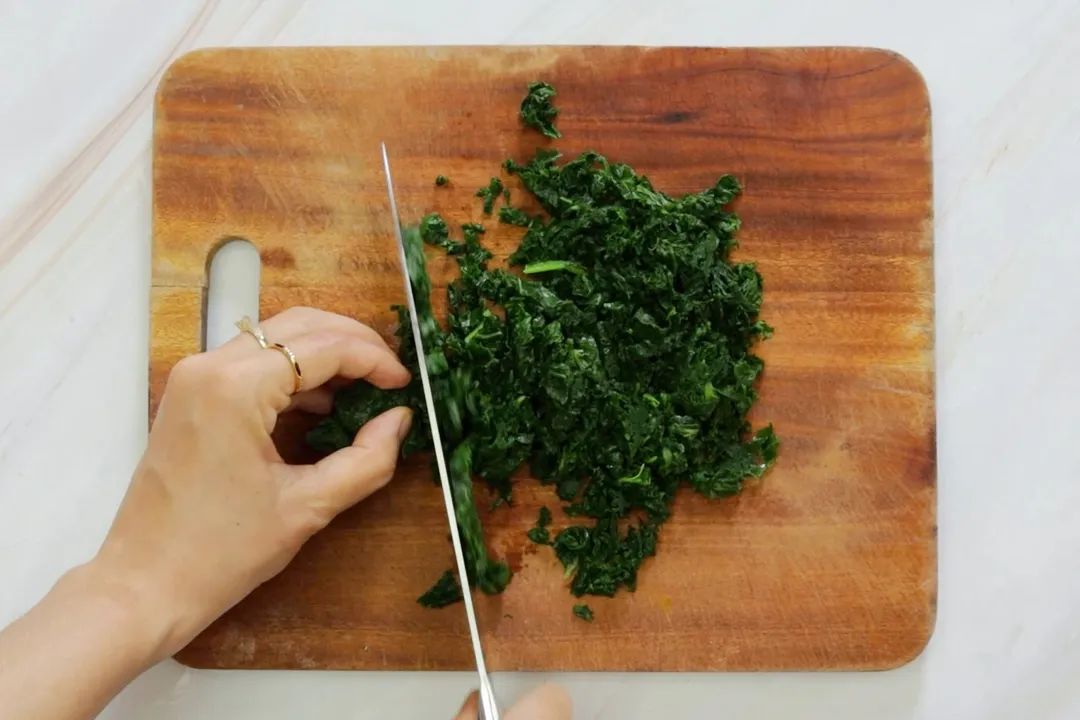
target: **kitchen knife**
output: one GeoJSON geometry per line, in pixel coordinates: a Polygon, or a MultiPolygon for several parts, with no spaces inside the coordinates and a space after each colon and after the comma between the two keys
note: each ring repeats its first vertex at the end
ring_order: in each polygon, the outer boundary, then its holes
{"type": "Polygon", "coordinates": [[[468,574],[460,537],[440,434],[426,362],[426,354],[421,336],[411,278],[409,272],[403,234],[397,209],[386,145],[382,143],[382,152],[392,218],[404,280],[408,307],[427,412],[429,420],[434,448],[453,544],[473,648],[476,665],[480,680],[480,720],[499,720],[499,714],[492,686],[487,672],[468,580],[468,574]]]}

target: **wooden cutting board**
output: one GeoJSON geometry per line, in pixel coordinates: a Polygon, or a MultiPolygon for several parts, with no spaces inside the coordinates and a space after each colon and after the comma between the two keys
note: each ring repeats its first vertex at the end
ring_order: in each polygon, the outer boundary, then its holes
{"type": "MultiPolygon", "coordinates": [[[[225,237],[238,236],[254,242],[262,259],[261,316],[303,303],[353,316],[392,336],[390,304],[404,301],[378,147],[384,140],[392,151],[397,194],[405,223],[435,209],[456,223],[483,220],[474,191],[497,173],[504,157],[526,159],[545,139],[521,128],[517,114],[527,81],[542,79],[555,84],[563,139],[555,144],[569,156],[590,148],[633,166],[671,195],[700,190],[728,171],[744,182],[740,258],[758,261],[766,287],[763,316],[777,331],[760,350],[767,364],[755,421],[773,421],[783,444],[778,465],[739,498],[709,502],[685,491],[663,531],[658,555],[643,567],[637,592],[589,601],[598,617],[593,625],[576,619],[555,558],[524,537],[541,503],[557,507],[549,491],[523,481],[515,492],[517,504],[484,515],[490,545],[517,573],[503,596],[477,598],[486,651],[493,670],[749,670],[872,669],[898,666],[920,653],[933,629],[936,596],[935,439],[930,111],[925,82],[906,60],[889,52],[861,49],[513,48],[241,49],[199,51],[175,62],[158,89],[154,127],[151,418],[175,361],[201,349],[208,260],[225,237]],[[436,173],[452,178],[451,190],[434,188],[436,173]]],[[[209,628],[178,655],[186,665],[214,668],[465,669],[473,667],[463,609],[424,610],[414,600],[452,561],[441,494],[432,483],[426,457],[401,466],[391,487],[342,516],[307,545],[289,568],[209,628]]],[[[276,440],[289,459],[305,459],[301,435],[309,417],[284,422],[276,440]]],[[[504,256],[515,244],[516,231],[491,222],[484,242],[504,256]]],[[[432,251],[432,270],[440,301],[454,264],[432,251]]]]}

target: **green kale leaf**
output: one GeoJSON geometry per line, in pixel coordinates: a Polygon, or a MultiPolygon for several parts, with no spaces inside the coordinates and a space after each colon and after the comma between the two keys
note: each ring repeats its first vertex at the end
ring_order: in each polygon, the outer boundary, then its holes
{"type": "MultiPolygon", "coordinates": [[[[483,212],[487,215],[492,215],[494,204],[504,190],[501,180],[497,177],[492,177],[488,185],[477,190],[474,197],[483,198],[483,212]]],[[[507,193],[506,197],[509,197],[507,193]]]]}
{"type": "Polygon", "coordinates": [[[416,600],[420,605],[430,608],[441,608],[463,600],[463,591],[452,570],[447,569],[436,583],[416,600]]]}
{"type": "Polygon", "coordinates": [[[528,538],[537,544],[541,544],[546,545],[550,544],[550,535],[547,526],[551,523],[552,519],[550,510],[545,506],[540,509],[536,525],[527,532],[528,538]]]}
{"type": "Polygon", "coordinates": [[[547,137],[557,139],[561,137],[560,131],[554,126],[554,122],[560,111],[552,105],[551,100],[556,95],[556,91],[550,84],[543,82],[533,82],[528,85],[528,91],[521,103],[520,114],[524,124],[537,130],[547,137]]]}
{"type": "Polygon", "coordinates": [[[588,605],[584,604],[577,604],[573,606],[573,614],[584,621],[591,623],[594,619],[594,613],[588,605]]]}

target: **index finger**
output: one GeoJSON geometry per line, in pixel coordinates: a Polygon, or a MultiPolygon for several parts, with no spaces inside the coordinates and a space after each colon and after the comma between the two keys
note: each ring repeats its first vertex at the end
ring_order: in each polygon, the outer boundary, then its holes
{"type": "Polygon", "coordinates": [[[354,335],[375,345],[390,349],[384,338],[372,328],[350,317],[307,306],[293,306],[263,321],[260,325],[269,339],[285,343],[294,338],[308,333],[330,331],[354,335]]]}
{"type": "MultiPolygon", "coordinates": [[[[332,331],[321,331],[300,336],[287,344],[302,371],[299,391],[310,390],[321,386],[333,378],[363,379],[380,388],[387,389],[405,387],[412,376],[395,354],[384,346],[378,346],[353,335],[332,331]]],[[[262,352],[261,361],[266,364],[267,373],[276,379],[287,396],[295,391],[295,378],[291,365],[282,354],[275,352],[262,352]]]]}
{"type": "Polygon", "coordinates": [[[476,689],[470,692],[461,708],[459,710],[455,720],[477,720],[479,712],[479,694],[476,689]]]}

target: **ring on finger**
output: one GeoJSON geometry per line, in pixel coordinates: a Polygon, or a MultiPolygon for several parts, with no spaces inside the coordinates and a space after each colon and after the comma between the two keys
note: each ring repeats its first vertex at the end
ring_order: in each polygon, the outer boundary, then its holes
{"type": "Polygon", "coordinates": [[[294,377],[294,394],[300,391],[302,383],[302,371],[295,355],[287,346],[281,343],[268,342],[262,329],[252,323],[249,317],[245,316],[235,324],[240,331],[252,335],[263,349],[270,349],[280,352],[290,364],[294,377]]]}

